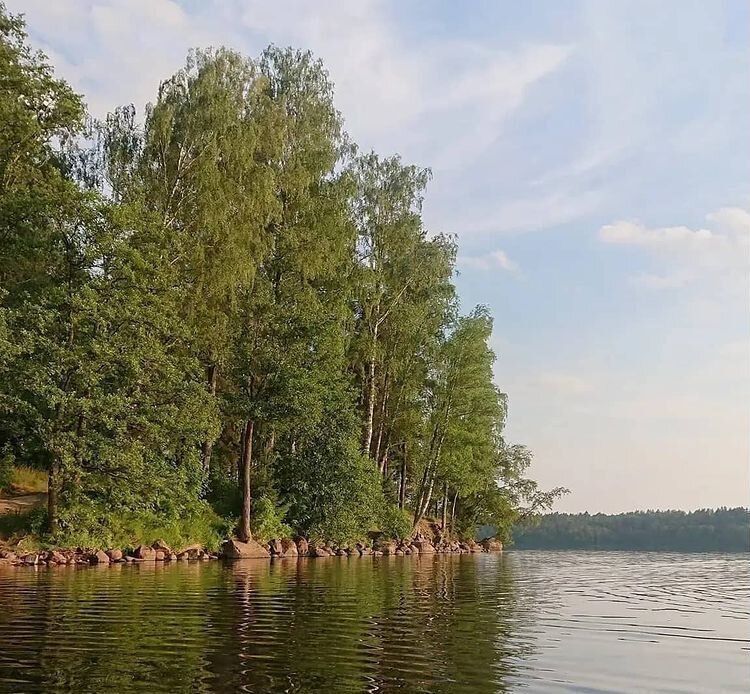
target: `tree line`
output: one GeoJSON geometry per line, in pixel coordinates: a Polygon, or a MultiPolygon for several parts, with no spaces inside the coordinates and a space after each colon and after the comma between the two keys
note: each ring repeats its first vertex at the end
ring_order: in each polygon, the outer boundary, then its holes
{"type": "Polygon", "coordinates": [[[750,516],[747,508],[719,508],[698,510],[692,512],[676,511],[639,511],[614,515],[549,513],[541,516],[533,522],[520,524],[513,531],[514,545],[520,549],[579,549],[634,550],[708,551],[745,552],[750,551],[750,516]]]}
{"type": "Polygon", "coordinates": [[[420,211],[430,172],[394,157],[360,152],[345,131],[327,71],[309,52],[271,46],[255,59],[225,48],[191,51],[183,68],[162,82],[152,104],[117,107],[101,121],[88,117],[82,97],[55,75],[45,56],[29,47],[22,19],[0,7],[0,377],[0,469],[22,464],[44,469],[50,474],[46,530],[59,537],[84,538],[115,532],[115,524],[149,518],[176,524],[208,512],[225,519],[242,539],[291,533],[349,542],[376,527],[397,536],[412,533],[426,516],[438,518],[445,531],[472,532],[478,523],[491,522],[507,532],[518,515],[549,506],[561,490],[544,492],[524,476],[531,459],[528,450],[503,440],[507,400],[493,382],[492,318],[484,306],[461,315],[454,284],[456,239],[427,233],[420,211]]]}

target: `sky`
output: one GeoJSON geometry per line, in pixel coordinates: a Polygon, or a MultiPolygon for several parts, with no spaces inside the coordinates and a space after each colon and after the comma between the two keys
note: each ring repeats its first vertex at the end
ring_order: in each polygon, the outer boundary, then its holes
{"type": "Polygon", "coordinates": [[[159,82],[181,67],[189,48],[225,45],[254,56],[270,43],[308,49],[323,60],[336,86],[336,101],[352,138],[365,150],[373,149],[433,169],[423,214],[429,231],[457,234],[460,246],[458,286],[466,312],[479,303],[489,305],[495,317],[496,381],[510,399],[507,440],[528,445],[535,455],[531,474],[545,487],[564,485],[572,492],[555,506],[560,511],[616,512],[652,508],[693,508],[750,505],[750,4],[745,0],[431,1],[309,0],[5,0],[10,10],[26,14],[30,37],[100,117],[119,104],[153,102],[159,82]]]}

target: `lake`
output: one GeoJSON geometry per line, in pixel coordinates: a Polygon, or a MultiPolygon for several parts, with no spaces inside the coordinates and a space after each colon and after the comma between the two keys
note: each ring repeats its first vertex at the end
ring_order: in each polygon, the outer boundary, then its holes
{"type": "Polygon", "coordinates": [[[676,554],[667,553],[510,551],[503,554],[409,557],[328,558],[298,560],[148,564],[101,567],[0,568],[0,691],[165,692],[507,692],[745,692],[750,681],[750,558],[746,555],[676,554]]]}

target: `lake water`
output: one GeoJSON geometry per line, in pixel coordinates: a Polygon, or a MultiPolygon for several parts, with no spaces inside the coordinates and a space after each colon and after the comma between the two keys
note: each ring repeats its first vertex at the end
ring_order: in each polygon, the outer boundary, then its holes
{"type": "Polygon", "coordinates": [[[505,692],[747,692],[750,685],[750,558],[746,555],[727,555],[606,552],[510,552],[500,555],[338,558],[270,562],[251,560],[225,565],[218,562],[124,565],[106,567],[0,568],[0,691],[163,692],[505,692]]]}

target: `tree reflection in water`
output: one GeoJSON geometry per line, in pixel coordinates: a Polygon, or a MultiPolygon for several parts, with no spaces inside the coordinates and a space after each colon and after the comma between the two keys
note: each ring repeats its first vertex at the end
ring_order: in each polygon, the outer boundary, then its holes
{"type": "Polygon", "coordinates": [[[224,691],[361,692],[366,691],[501,692],[528,653],[532,642],[518,637],[518,624],[528,627],[529,611],[521,617],[510,564],[499,556],[451,556],[303,559],[268,562],[142,564],[84,568],[64,567],[7,571],[0,578],[0,691],[224,691]]]}

